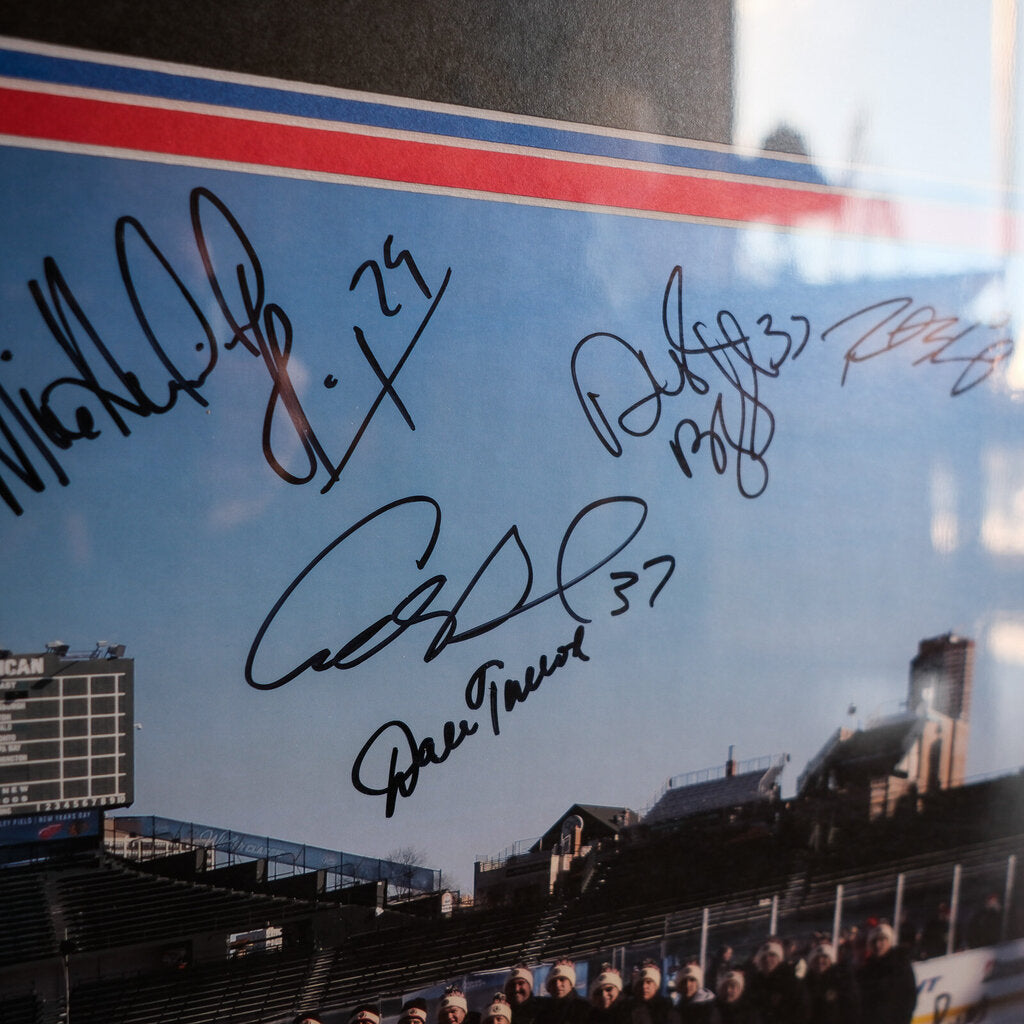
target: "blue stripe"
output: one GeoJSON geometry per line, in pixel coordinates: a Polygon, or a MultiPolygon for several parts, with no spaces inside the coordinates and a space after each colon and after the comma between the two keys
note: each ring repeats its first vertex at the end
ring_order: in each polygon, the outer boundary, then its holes
{"type": "MultiPolygon", "coordinates": [[[[803,164],[765,156],[749,157],[668,142],[649,142],[559,128],[495,120],[357,99],[350,99],[181,75],[132,67],[41,55],[0,47],[0,75],[61,85],[84,87],[178,101],[200,103],[367,126],[424,133],[463,140],[513,145],[606,158],[645,162],[665,166],[827,186],[840,184],[811,163],[803,164]]],[[[994,190],[957,183],[915,180],[910,192],[914,197],[983,203],[999,202],[994,190]]],[[[906,183],[882,170],[866,180],[858,174],[853,183],[859,188],[907,195],[906,183]]]]}
{"type": "Polygon", "coordinates": [[[529,147],[699,170],[759,175],[786,180],[821,180],[800,175],[801,166],[765,159],[754,161],[730,154],[668,143],[656,143],[407,107],[364,100],[348,99],[174,74],[0,49],[0,74],[61,85],[100,89],[178,101],[220,105],[255,111],[425,133],[454,138],[529,147]]]}

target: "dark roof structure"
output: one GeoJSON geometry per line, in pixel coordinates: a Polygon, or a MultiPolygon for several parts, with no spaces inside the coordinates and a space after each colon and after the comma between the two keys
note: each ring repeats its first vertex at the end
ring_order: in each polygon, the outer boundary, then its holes
{"type": "Polygon", "coordinates": [[[684,819],[693,816],[768,801],[777,795],[778,779],[788,759],[786,754],[760,760],[756,768],[735,774],[723,767],[720,776],[685,785],[686,776],[682,777],[685,784],[675,785],[672,779],[665,791],[643,818],[644,824],[657,824],[684,819]]]}
{"type": "Polygon", "coordinates": [[[557,845],[562,835],[566,821],[574,816],[578,816],[582,821],[584,839],[589,842],[595,839],[610,837],[620,832],[625,826],[635,823],[637,814],[626,807],[599,805],[573,804],[540,838],[533,847],[533,851],[550,849],[557,845]]]}
{"type": "Polygon", "coordinates": [[[798,791],[802,794],[828,786],[831,778],[839,787],[893,774],[908,752],[921,736],[925,719],[919,715],[907,714],[886,719],[873,726],[852,732],[844,729],[837,730],[808,765],[798,780],[798,791]]]}

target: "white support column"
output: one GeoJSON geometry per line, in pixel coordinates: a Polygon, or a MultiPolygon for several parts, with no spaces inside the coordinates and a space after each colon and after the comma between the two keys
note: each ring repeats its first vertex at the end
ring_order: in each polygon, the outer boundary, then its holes
{"type": "Polygon", "coordinates": [[[894,942],[899,945],[902,925],[905,874],[901,872],[897,877],[896,893],[893,917],[894,942]]]}
{"type": "Polygon", "coordinates": [[[709,928],[709,908],[705,905],[702,915],[701,938],[700,943],[699,964],[702,972],[706,972],[707,958],[707,952],[709,928]]]}
{"type": "Polygon", "coordinates": [[[840,933],[842,922],[842,910],[844,891],[844,885],[841,883],[836,886],[835,903],[832,936],[832,944],[838,955],[840,933]]]}
{"type": "Polygon", "coordinates": [[[954,953],[955,937],[958,921],[961,878],[962,870],[961,865],[957,863],[954,867],[950,906],[950,916],[946,951],[947,955],[954,953]]]}
{"type": "Polygon", "coordinates": [[[1010,854],[1007,859],[1007,866],[1003,902],[1000,937],[1001,941],[1006,941],[1008,937],[1012,901],[1014,897],[1014,886],[1017,862],[1016,854],[1010,854]]]}

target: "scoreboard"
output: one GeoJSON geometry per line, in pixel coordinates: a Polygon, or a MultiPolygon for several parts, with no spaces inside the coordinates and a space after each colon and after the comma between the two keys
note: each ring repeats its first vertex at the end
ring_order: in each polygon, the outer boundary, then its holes
{"type": "Polygon", "coordinates": [[[120,657],[67,658],[54,653],[20,655],[4,652],[0,658],[0,817],[81,809],[126,806],[133,801],[133,660],[120,657]]]}

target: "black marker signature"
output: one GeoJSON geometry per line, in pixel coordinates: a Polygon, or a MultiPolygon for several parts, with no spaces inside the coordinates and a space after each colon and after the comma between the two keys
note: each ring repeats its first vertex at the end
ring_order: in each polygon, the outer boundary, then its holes
{"type": "MultiPolygon", "coordinates": [[[[305,484],[325,470],[324,493],[337,482],[382,402],[392,402],[411,430],[416,427],[396,388],[396,380],[439,305],[452,275],[450,266],[432,289],[408,249],[392,256],[393,235],[383,243],[383,265],[375,259],[364,260],[351,279],[349,290],[354,290],[368,272],[374,281],[380,314],[390,319],[404,308],[389,299],[389,291],[410,279],[422,297],[423,308],[410,315],[406,345],[395,365],[386,370],[378,360],[362,326],[352,325],[354,340],[375,378],[376,395],[339,459],[329,453],[331,445],[313,427],[296,392],[289,368],[295,338],[292,321],[281,302],[270,300],[262,263],[252,242],[228,206],[210,190],[196,187],[190,194],[190,220],[195,248],[218,314],[216,325],[203,311],[210,307],[209,295],[194,295],[172,263],[137,218],[122,215],[115,224],[115,251],[122,284],[143,343],[138,350],[147,359],[155,356],[164,378],[159,385],[144,387],[137,368],[123,367],[78,299],[54,258],[44,257],[42,279],[29,281],[28,289],[44,324],[68,364],[69,373],[50,381],[37,394],[22,386],[12,393],[0,384],[0,466],[32,491],[41,492],[47,486],[36,462],[40,456],[60,484],[66,487],[70,478],[56,455],[79,441],[97,439],[104,419],[126,437],[132,433],[129,418],[168,414],[183,394],[202,407],[209,405],[201,390],[218,362],[220,350],[241,349],[262,360],[272,384],[263,417],[262,446],[265,459],[279,477],[290,484],[305,484]],[[172,357],[169,341],[158,334],[141,294],[160,280],[168,284],[182,306],[175,323],[175,335],[189,340],[185,351],[172,357]],[[299,467],[285,466],[274,449],[274,423],[283,418],[300,441],[299,467]],[[244,259],[218,268],[210,241],[211,229],[231,237],[244,259]]],[[[0,476],[0,499],[18,516],[24,511],[11,486],[0,476]]],[[[8,347],[0,351],[0,363],[10,366],[15,354],[8,347]]],[[[328,374],[324,387],[336,388],[338,379],[328,374]]]]}
{"type": "MultiPolygon", "coordinates": [[[[431,736],[419,741],[405,721],[394,720],[384,723],[368,739],[354,761],[351,774],[352,784],[357,791],[369,796],[385,796],[385,817],[393,817],[398,798],[411,796],[417,785],[420,770],[434,764],[441,764],[468,737],[477,733],[480,722],[445,721],[441,733],[441,747],[431,736]],[[387,763],[387,781],[383,784],[369,784],[364,777],[365,764],[372,754],[387,763]]],[[[504,688],[504,708],[509,713],[573,658],[584,662],[591,660],[583,650],[585,627],[579,624],[570,642],[559,646],[551,660],[542,654],[537,667],[530,666],[525,670],[523,681],[506,678],[504,688]]],[[[470,711],[477,711],[489,699],[491,729],[496,737],[500,732],[497,682],[487,680],[488,670],[505,667],[503,662],[491,659],[475,671],[465,689],[465,702],[470,711]]]]}
{"type": "MultiPolygon", "coordinates": [[[[461,643],[494,630],[507,621],[556,598],[567,614],[580,623],[590,622],[570,603],[569,592],[621,553],[638,535],[647,519],[647,503],[641,498],[630,496],[604,497],[588,504],[575,515],[561,538],[554,573],[555,587],[535,595],[533,563],[516,524],[506,530],[457,597],[445,607],[435,606],[449,582],[446,574],[436,573],[402,593],[408,582],[395,582],[398,597],[392,609],[340,641],[322,638],[315,641],[316,651],[302,655],[293,668],[270,680],[261,680],[255,664],[275,620],[302,584],[318,569],[327,557],[374,522],[403,507],[424,512],[426,520],[421,533],[403,529],[401,540],[423,545],[413,563],[421,573],[428,565],[439,537],[442,520],[441,508],[433,498],[420,495],[394,500],[370,513],[336,537],[301,570],[276,602],[257,631],[247,657],[243,676],[252,688],[264,690],[274,689],[289,683],[307,671],[347,670],[365,663],[412,628],[425,625],[431,633],[422,659],[427,663],[438,657],[449,645],[461,643]],[[567,578],[566,553],[573,540],[583,537],[600,509],[621,509],[633,512],[637,519],[598,561],[567,578]],[[508,596],[508,607],[500,614],[466,626],[459,622],[465,606],[500,555],[503,559],[498,573],[500,585],[507,589],[511,572],[508,559],[518,560],[524,583],[508,596]]],[[[649,567],[665,565],[664,579],[670,575],[675,561],[668,555],[645,563],[649,567]]],[[[633,580],[616,588],[617,596],[626,603],[625,589],[633,580]]]]}
{"type": "Polygon", "coordinates": [[[709,422],[703,426],[690,416],[677,421],[670,447],[680,468],[688,478],[693,475],[689,457],[707,449],[715,473],[724,474],[734,452],[736,484],[743,497],[756,498],[765,491],[769,477],[766,455],[774,435],[775,417],[760,395],[762,378],[776,379],[784,362],[798,358],[810,337],[810,322],[806,316],[792,315],[793,332],[779,328],[771,314],[765,313],[756,320],[759,329],[751,337],[730,310],[720,310],[716,318],[717,333],[698,320],[688,328],[695,341],[688,341],[683,312],[683,270],[677,265],[669,275],[662,303],[662,329],[676,380],[658,381],[643,350],[613,334],[596,331],[577,342],[570,364],[576,394],[592,429],[611,456],[620,457],[624,451],[617,431],[637,438],[651,434],[660,422],[663,399],[682,395],[687,388],[696,396],[707,396],[712,389],[708,377],[717,370],[716,380],[724,379],[725,387],[716,394],[709,422]],[[581,380],[580,359],[585,350],[600,342],[611,342],[627,362],[640,370],[641,385],[635,401],[616,413],[605,411],[599,392],[587,389],[581,380]],[[757,355],[751,343],[756,338],[769,350],[757,355]],[[700,357],[701,375],[693,367],[700,357]]]}
{"type": "Polygon", "coordinates": [[[530,665],[525,670],[522,678],[505,678],[502,690],[502,699],[499,703],[499,689],[496,681],[487,677],[493,669],[503,670],[506,663],[497,659],[492,659],[482,664],[475,670],[465,688],[464,697],[467,707],[472,711],[480,710],[486,699],[488,706],[490,726],[494,736],[500,735],[500,710],[502,706],[506,714],[510,713],[540,687],[544,680],[549,678],[566,665],[570,658],[589,662],[589,657],[583,652],[582,645],[586,628],[580,624],[576,629],[572,641],[559,646],[551,659],[545,654],[541,655],[536,666],[530,665]]]}
{"type": "Polygon", "coordinates": [[[452,721],[445,721],[442,732],[442,745],[439,753],[435,739],[429,736],[421,741],[417,739],[407,724],[398,720],[387,721],[375,731],[363,746],[352,767],[351,776],[353,787],[365,795],[386,797],[385,816],[389,818],[394,814],[398,798],[411,796],[417,786],[420,769],[446,761],[451,752],[459,747],[466,737],[477,733],[478,723],[469,724],[464,718],[457,725],[452,721]],[[382,749],[392,744],[388,757],[387,780],[383,785],[369,784],[363,779],[364,763],[383,737],[382,749]]]}
{"type": "Polygon", "coordinates": [[[1000,332],[1008,326],[1008,321],[984,325],[976,321],[963,325],[957,316],[940,316],[932,305],[915,305],[914,298],[903,296],[875,303],[845,317],[822,332],[822,339],[827,341],[836,330],[843,339],[854,338],[845,352],[841,382],[844,386],[851,366],[884,355],[916,340],[926,350],[912,362],[915,367],[923,363],[963,365],[963,369],[951,388],[950,395],[956,398],[987,379],[997,366],[1013,354],[1014,340],[1006,336],[982,345],[976,331],[1000,332]],[[981,344],[980,348],[972,346],[971,342],[981,344]]]}
{"type": "MultiPolygon", "coordinates": [[[[575,515],[561,538],[554,573],[555,587],[534,595],[532,560],[515,524],[509,528],[483,561],[450,607],[433,607],[449,583],[446,574],[435,574],[397,599],[392,611],[359,630],[337,648],[323,647],[274,680],[260,681],[255,676],[255,663],[277,616],[309,577],[347,542],[358,543],[364,530],[383,525],[398,511],[426,513],[421,533],[404,526],[400,540],[418,545],[419,555],[411,560],[419,572],[425,571],[439,539],[442,522],[441,506],[431,497],[419,495],[391,501],[352,525],[320,551],[287,587],[257,631],[245,665],[245,679],[254,688],[266,690],[282,687],[307,671],[348,670],[366,662],[413,627],[424,625],[434,631],[422,659],[429,663],[449,646],[483,635],[519,615],[557,598],[565,612],[578,623],[572,639],[524,670],[521,678],[505,678],[501,686],[493,677],[495,670],[504,670],[504,662],[493,658],[482,663],[471,675],[462,696],[470,713],[486,708],[492,734],[499,737],[501,716],[511,713],[572,660],[590,661],[582,646],[588,622],[569,599],[569,591],[598,572],[632,543],[644,526],[648,510],[645,500],[631,496],[608,497],[589,503],[575,515]],[[503,552],[519,557],[525,583],[520,589],[513,586],[506,612],[466,627],[458,619],[473,592],[503,552]],[[619,510],[633,514],[607,544],[607,553],[567,579],[567,551],[575,540],[583,539],[592,518],[602,510],[619,510]]],[[[422,769],[443,763],[470,736],[477,734],[480,721],[446,719],[438,737],[417,738],[411,727],[397,717],[380,725],[363,745],[352,766],[351,779],[356,790],[369,796],[385,796],[385,816],[392,817],[399,799],[414,793],[422,769]]],[[[641,571],[623,570],[608,572],[611,590],[619,602],[608,614],[621,615],[630,609],[635,587],[652,608],[675,569],[675,556],[665,554],[644,560],[641,571]]],[[[507,589],[510,576],[507,560],[502,560],[501,583],[507,589]]],[[[399,593],[406,584],[396,583],[399,593]]]]}
{"type": "MultiPolygon", "coordinates": [[[[351,777],[354,788],[365,795],[385,797],[385,816],[394,815],[398,799],[411,796],[416,789],[421,769],[444,762],[468,737],[478,734],[480,721],[462,718],[443,722],[440,742],[429,735],[421,741],[404,721],[393,719],[378,727],[362,747],[353,764],[351,777]]],[[[496,670],[504,670],[506,664],[497,658],[485,661],[471,675],[463,693],[465,706],[471,713],[487,709],[487,719],[493,736],[500,737],[502,716],[512,713],[571,661],[589,662],[590,658],[584,650],[585,624],[576,625],[571,641],[557,646],[553,655],[542,654],[517,677],[494,678],[496,670]]],[[[643,562],[645,590],[651,608],[675,569],[675,558],[669,554],[643,562]]],[[[612,588],[622,603],[609,614],[624,614],[631,607],[624,591],[639,584],[641,577],[636,571],[609,572],[610,582],[628,581],[612,588]]]]}

